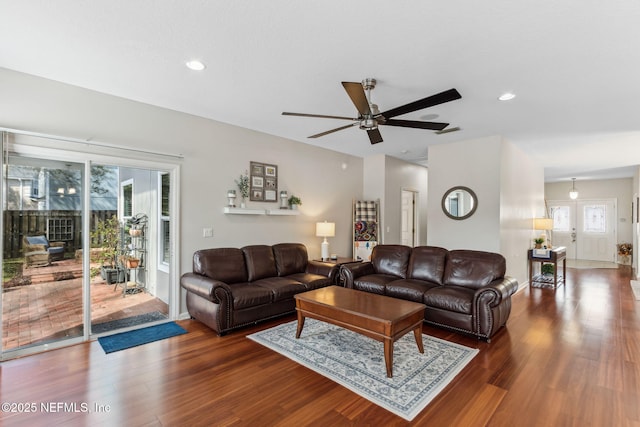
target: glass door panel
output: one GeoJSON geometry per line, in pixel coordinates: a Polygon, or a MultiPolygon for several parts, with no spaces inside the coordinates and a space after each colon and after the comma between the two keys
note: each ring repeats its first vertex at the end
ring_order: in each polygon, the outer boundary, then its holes
{"type": "Polygon", "coordinates": [[[82,227],[84,164],[13,154],[4,156],[3,167],[3,190],[5,194],[3,213],[2,352],[8,352],[46,345],[83,336],[83,266],[81,257],[76,256],[82,249],[82,227]]]}
{"type": "Polygon", "coordinates": [[[161,171],[113,165],[92,164],[91,184],[92,188],[90,219],[92,255],[91,262],[91,334],[102,334],[121,329],[135,327],[148,323],[168,319],[168,276],[159,270],[158,260],[159,256],[158,231],[162,200],[161,171]]]}

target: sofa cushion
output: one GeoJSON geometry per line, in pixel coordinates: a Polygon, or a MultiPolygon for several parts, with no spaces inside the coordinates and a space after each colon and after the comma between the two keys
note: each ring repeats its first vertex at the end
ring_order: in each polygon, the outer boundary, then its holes
{"type": "Polygon", "coordinates": [[[376,272],[382,274],[393,275],[402,278],[406,278],[410,255],[413,248],[402,245],[379,245],[374,247],[371,257],[371,261],[376,272]]]}
{"type": "Polygon", "coordinates": [[[308,256],[306,247],[302,244],[294,243],[281,243],[272,246],[277,271],[279,276],[288,276],[297,273],[305,273],[308,263],[308,256]]]}
{"type": "Polygon", "coordinates": [[[302,283],[305,286],[306,290],[312,290],[331,285],[331,280],[329,277],[316,274],[306,273],[298,273],[287,276],[287,278],[295,280],[302,283]]]}
{"type": "Polygon", "coordinates": [[[445,269],[445,265],[449,251],[440,247],[424,246],[414,247],[410,257],[407,276],[408,278],[424,280],[441,285],[445,269]]]}
{"type": "Polygon", "coordinates": [[[267,245],[253,245],[243,247],[242,251],[244,254],[247,268],[248,280],[250,282],[270,277],[274,277],[278,276],[272,247],[267,245]]]}
{"type": "Polygon", "coordinates": [[[449,252],[449,257],[446,265],[443,283],[447,286],[451,285],[479,289],[489,284],[493,281],[504,277],[506,270],[506,260],[501,254],[480,251],[468,250],[455,250],[449,252]]]}
{"type": "Polygon", "coordinates": [[[408,279],[402,279],[400,280],[395,280],[385,285],[385,295],[406,300],[423,303],[424,292],[439,285],[435,283],[422,280],[408,279]]]}
{"type": "Polygon", "coordinates": [[[295,294],[306,291],[307,289],[302,283],[290,278],[280,277],[270,277],[251,282],[253,286],[269,290],[272,294],[272,301],[278,301],[288,299],[292,299],[295,294]]]}
{"type": "Polygon", "coordinates": [[[427,306],[460,313],[472,314],[473,304],[474,290],[469,288],[453,286],[438,286],[440,287],[435,287],[424,293],[424,297],[423,301],[427,306]]]}
{"type": "Polygon", "coordinates": [[[193,272],[229,284],[247,281],[247,276],[244,256],[241,250],[237,248],[214,248],[212,249],[206,249],[195,251],[193,258],[193,272]]]}
{"type": "Polygon", "coordinates": [[[385,288],[386,284],[394,281],[399,279],[396,275],[380,274],[373,274],[371,275],[366,275],[356,278],[353,283],[353,289],[360,290],[383,295],[385,294],[385,288]]]}
{"type": "Polygon", "coordinates": [[[233,309],[238,310],[247,308],[271,303],[273,300],[273,294],[272,290],[265,287],[256,286],[252,283],[243,282],[245,283],[236,283],[230,286],[233,302],[233,309]]]}

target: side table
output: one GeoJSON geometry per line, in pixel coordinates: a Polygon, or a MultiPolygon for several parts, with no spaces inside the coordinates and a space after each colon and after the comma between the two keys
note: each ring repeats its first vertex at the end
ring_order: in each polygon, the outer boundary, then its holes
{"type": "Polygon", "coordinates": [[[338,257],[335,259],[330,259],[326,260],[318,259],[314,259],[313,261],[321,262],[329,264],[338,266],[338,273],[336,276],[333,284],[339,286],[343,286],[342,280],[340,274],[340,270],[341,266],[345,264],[356,263],[360,263],[361,261],[352,259],[351,257],[338,257]]]}
{"type": "Polygon", "coordinates": [[[548,251],[547,256],[541,256],[537,255],[534,249],[528,249],[528,259],[529,281],[530,286],[542,288],[551,288],[556,289],[559,285],[563,284],[566,277],[566,247],[557,247],[548,251]],[[533,263],[538,261],[541,265],[548,263],[553,264],[554,270],[553,276],[541,274],[533,276],[533,263]],[[562,260],[562,276],[558,276],[558,263],[562,260]]]}

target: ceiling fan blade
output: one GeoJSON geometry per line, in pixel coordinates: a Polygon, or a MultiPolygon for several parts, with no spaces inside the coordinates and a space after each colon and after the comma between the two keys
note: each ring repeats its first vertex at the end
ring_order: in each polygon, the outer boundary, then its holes
{"type": "Polygon", "coordinates": [[[313,135],[312,135],[307,138],[316,138],[324,136],[331,133],[346,129],[359,124],[357,121],[356,123],[355,123],[340,127],[327,131],[313,135]]]}
{"type": "Polygon", "coordinates": [[[287,112],[283,112],[282,115],[294,116],[303,117],[326,118],[334,119],[351,120],[358,120],[358,119],[350,117],[339,116],[327,115],[311,114],[301,113],[287,112]]]}
{"type": "Polygon", "coordinates": [[[424,129],[440,131],[446,128],[450,123],[430,122],[417,121],[409,120],[405,120],[389,119],[384,122],[379,124],[394,126],[403,127],[424,129]]]}
{"type": "Polygon", "coordinates": [[[358,111],[363,116],[371,114],[369,103],[365,94],[364,89],[361,83],[351,82],[342,82],[342,84],[347,93],[358,111]]]}
{"type": "Polygon", "coordinates": [[[410,103],[409,103],[384,112],[381,115],[387,119],[429,107],[448,102],[461,98],[460,93],[455,89],[450,89],[448,90],[410,103]]]}
{"type": "Polygon", "coordinates": [[[372,145],[378,143],[383,142],[383,140],[380,132],[377,128],[375,129],[371,129],[367,130],[367,133],[369,137],[370,141],[372,145]]]}

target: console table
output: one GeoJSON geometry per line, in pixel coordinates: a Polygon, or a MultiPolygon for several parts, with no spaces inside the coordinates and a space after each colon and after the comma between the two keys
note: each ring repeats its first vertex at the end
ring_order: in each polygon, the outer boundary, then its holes
{"type": "Polygon", "coordinates": [[[556,288],[561,284],[563,284],[566,276],[566,247],[559,247],[549,250],[544,256],[538,255],[535,249],[528,250],[528,259],[529,281],[530,286],[542,288],[556,288]],[[541,263],[541,266],[546,263],[553,264],[554,270],[553,276],[541,274],[533,276],[533,268],[535,262],[541,263]],[[558,263],[562,260],[562,276],[558,276],[558,263]]]}

